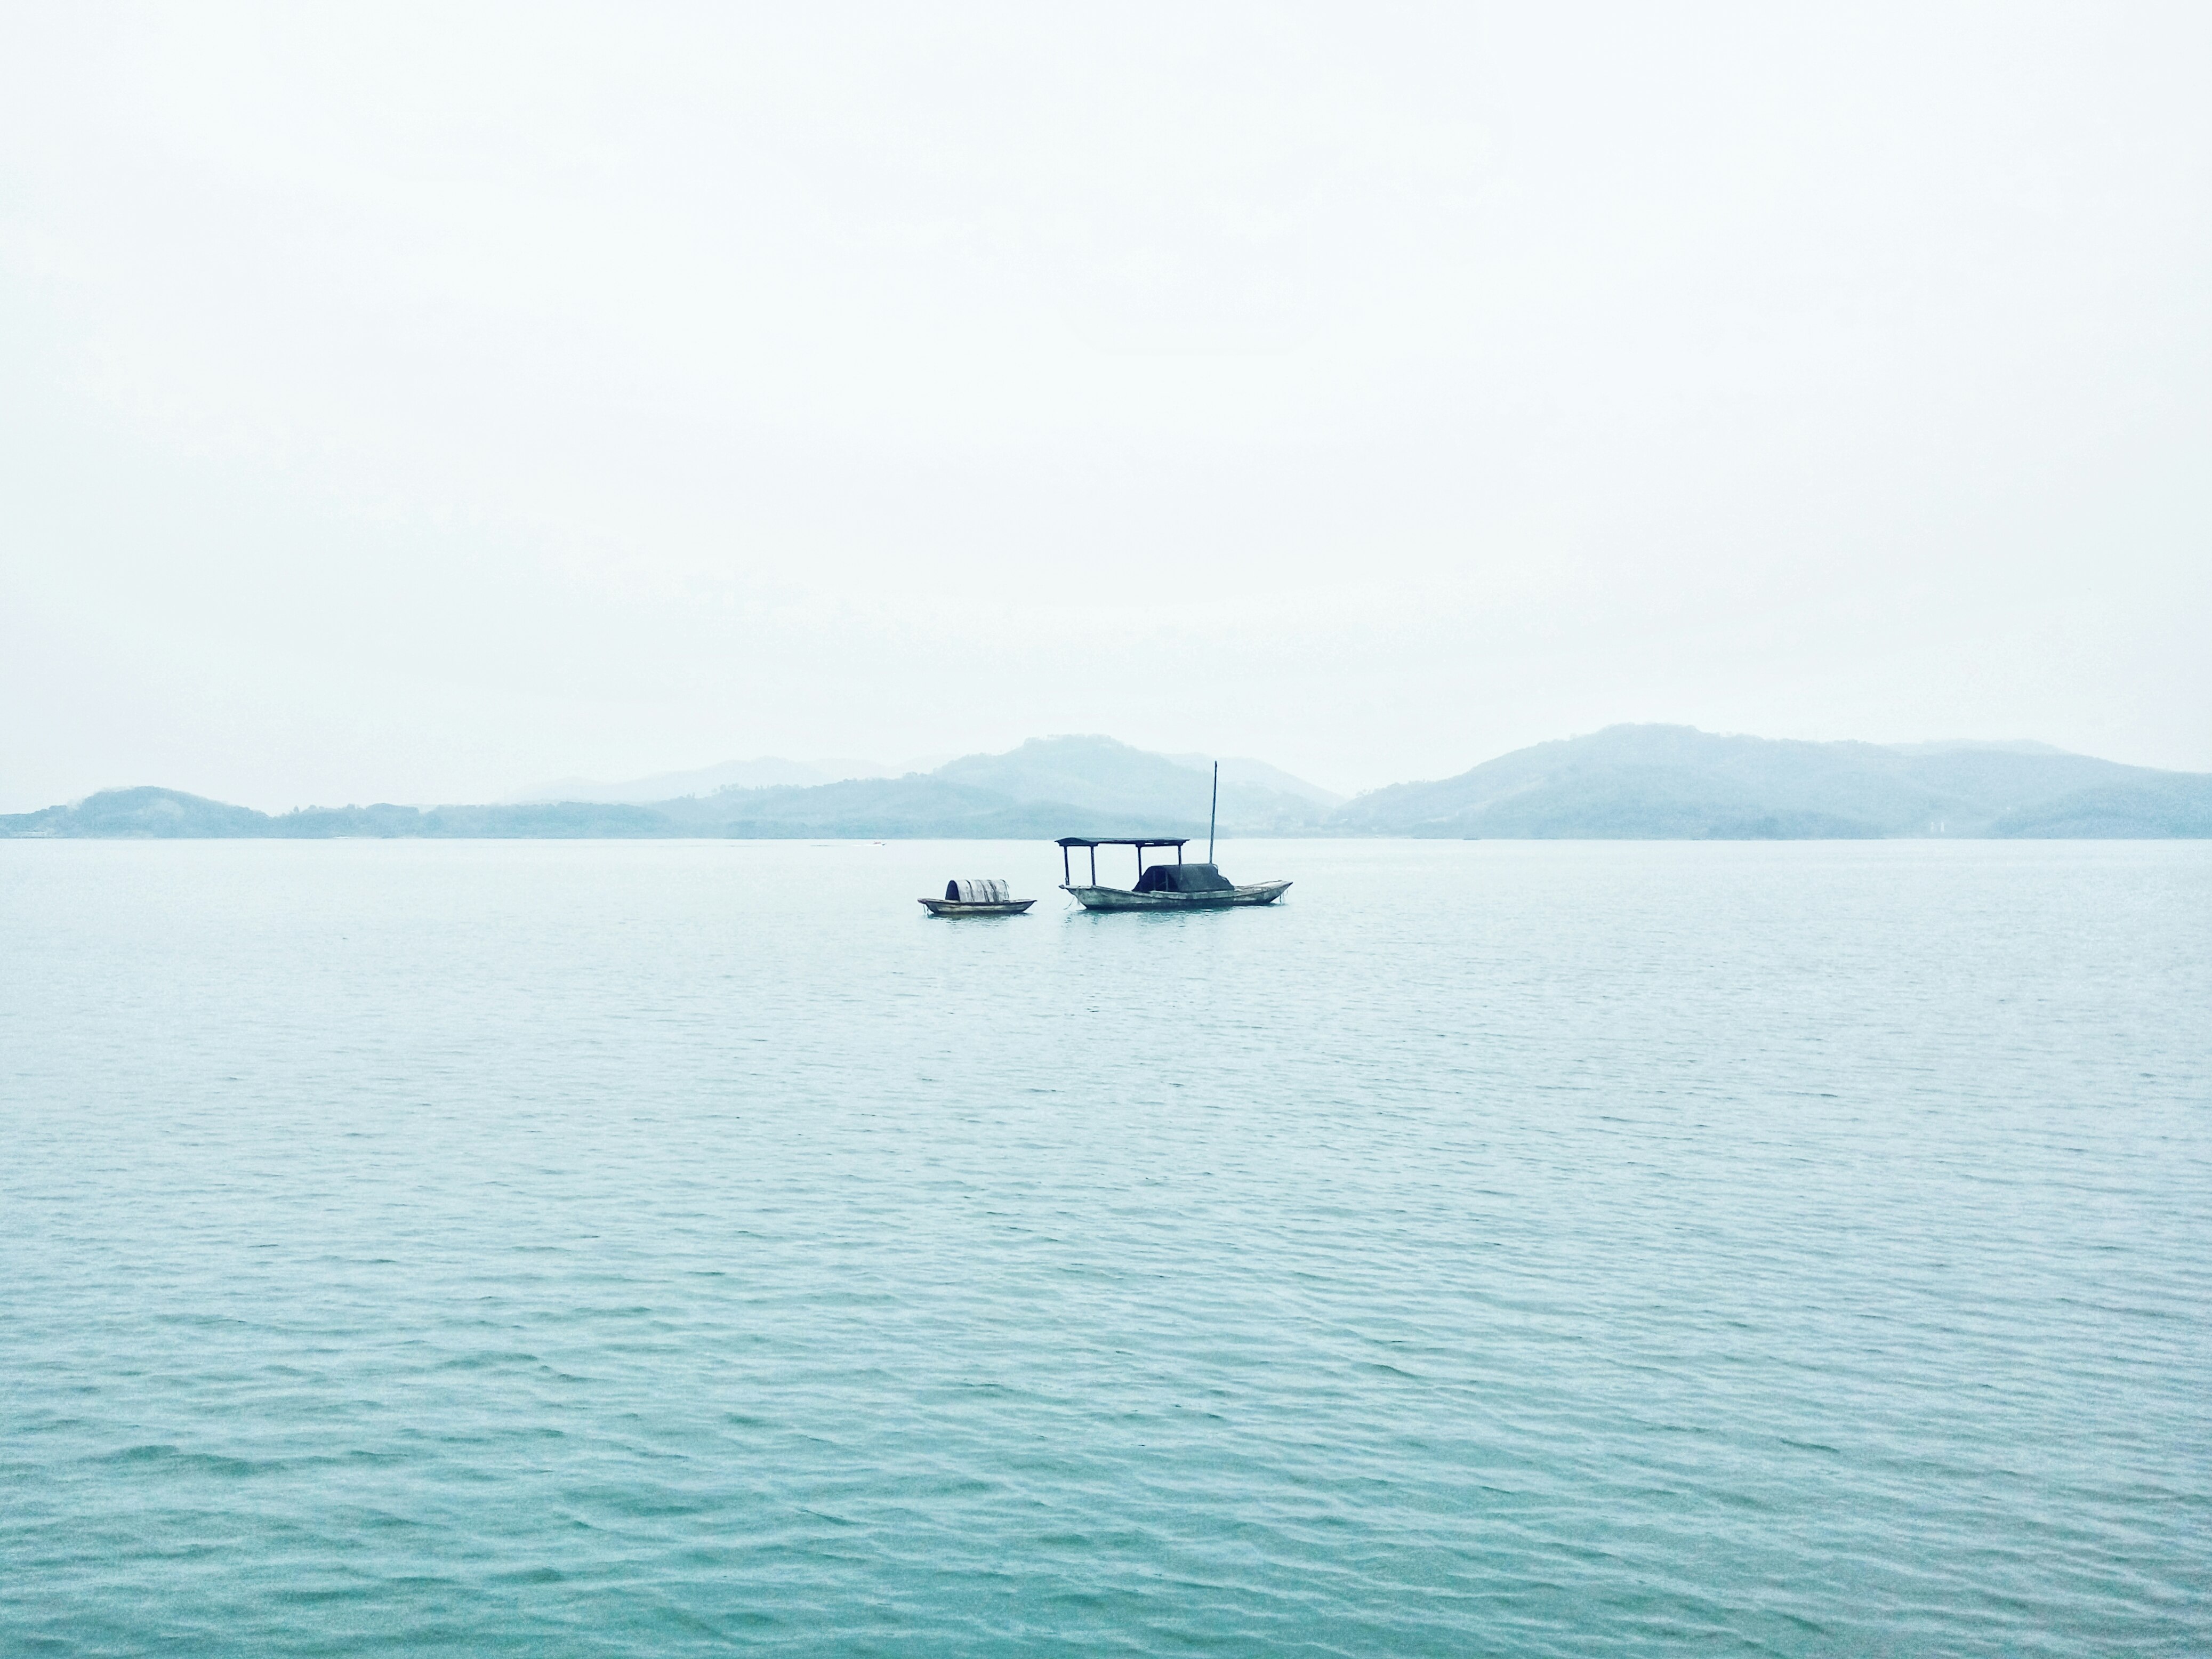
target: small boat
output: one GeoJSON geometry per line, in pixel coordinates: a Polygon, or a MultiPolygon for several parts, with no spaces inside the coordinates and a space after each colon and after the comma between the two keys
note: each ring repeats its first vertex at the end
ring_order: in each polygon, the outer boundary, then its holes
{"type": "Polygon", "coordinates": [[[1025,913],[1036,901],[1012,899],[1008,884],[1002,879],[974,878],[948,880],[943,899],[922,898],[918,901],[934,916],[953,917],[1019,915],[1025,913]]]}
{"type": "MultiPolygon", "coordinates": [[[[1224,878],[1212,861],[1214,817],[1210,815],[1207,860],[1202,863],[1183,861],[1184,839],[1146,837],[1108,838],[1063,837],[1057,842],[1063,853],[1064,890],[1090,911],[1211,909],[1272,904],[1292,884],[1288,879],[1239,886],[1224,878]],[[1120,889],[1098,884],[1096,852],[1100,846],[1129,846],[1135,850],[1139,876],[1133,889],[1120,889]],[[1071,851],[1080,847],[1090,853],[1090,884],[1079,885],[1073,882],[1071,851]],[[1174,848],[1176,861],[1145,866],[1146,849],[1174,848]]],[[[1218,816],[1218,763],[1214,769],[1213,806],[1218,816]]]]}

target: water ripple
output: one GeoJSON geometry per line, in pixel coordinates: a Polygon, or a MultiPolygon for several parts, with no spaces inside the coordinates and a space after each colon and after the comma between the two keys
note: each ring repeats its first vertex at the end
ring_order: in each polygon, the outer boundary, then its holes
{"type": "Polygon", "coordinates": [[[949,867],[998,867],[1035,892],[1058,872],[1041,849],[679,843],[7,844],[0,852],[0,1651],[63,1654],[1303,1653],[2202,1654],[2212,1639],[2212,848],[2146,845],[1547,846],[1293,842],[1224,849],[1231,868],[1299,882],[1279,912],[944,925],[908,914],[949,867]]]}

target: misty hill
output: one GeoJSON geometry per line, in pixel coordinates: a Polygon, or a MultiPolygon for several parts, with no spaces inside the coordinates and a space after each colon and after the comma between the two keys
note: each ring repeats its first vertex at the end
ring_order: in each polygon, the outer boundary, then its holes
{"type": "MultiPolygon", "coordinates": [[[[1936,744],[1896,747],[1719,736],[1682,726],[1626,726],[1513,752],[1442,781],[1392,786],[1329,810],[1322,793],[1259,763],[1234,779],[1224,764],[1220,817],[1224,833],[1558,838],[1716,839],[1896,836],[2212,837],[2212,776],[2126,766],[2028,744],[1936,744]]],[[[1048,838],[1065,835],[1205,835],[1208,775],[1188,763],[1094,736],[1036,739],[1006,754],[965,756],[933,773],[808,785],[724,788],[645,804],[581,801],[475,805],[311,807],[275,816],[161,787],[105,791],[74,805],[0,818],[0,837],[470,837],[1048,838]]]]}
{"type": "Polygon", "coordinates": [[[1050,800],[1023,801],[921,774],[898,780],[852,780],[823,786],[735,790],[644,805],[618,803],[555,803],[416,807],[386,804],[337,808],[308,807],[276,816],[157,787],[103,792],[74,805],[0,818],[0,838],[645,838],[685,836],[761,838],[1045,839],[1072,834],[1205,835],[1205,822],[1133,810],[1085,807],[1050,800]]]}
{"type": "Polygon", "coordinates": [[[1000,793],[966,787],[932,775],[910,775],[905,778],[850,780],[811,787],[726,790],[698,799],[660,802],[654,809],[690,835],[767,838],[977,838],[1042,839],[1084,830],[1068,826],[1094,820],[1097,815],[1060,803],[1018,801],[1000,793]]]}
{"type": "Polygon", "coordinates": [[[28,813],[0,817],[0,835],[21,837],[219,838],[265,835],[269,817],[253,810],[160,787],[141,787],[99,792],[71,805],[58,805],[28,813]]]}
{"type": "Polygon", "coordinates": [[[2001,752],[2027,755],[2064,756],[2069,752],[2051,744],[2027,740],[1978,740],[1954,739],[1885,745],[1894,752],[1911,756],[1946,754],[1968,750],[2001,752]]]}
{"type": "Polygon", "coordinates": [[[2152,772],[2147,779],[2081,790],[2005,813],[1990,825],[1991,835],[2008,837],[2063,839],[2212,838],[2212,779],[2196,775],[2152,772]]]}
{"type": "Polygon", "coordinates": [[[831,775],[809,764],[773,757],[624,781],[611,781],[572,777],[550,781],[514,792],[501,804],[536,804],[555,802],[648,803],[658,800],[708,793],[727,787],[755,788],[816,785],[833,781],[831,775]]]}
{"type": "MultiPolygon", "coordinates": [[[[972,755],[953,761],[930,775],[1030,803],[1059,802],[1084,809],[1092,822],[1109,817],[1131,827],[1118,833],[1203,833],[1209,809],[1211,775],[1176,759],[1132,747],[1103,736],[1066,736],[1032,739],[1005,755],[972,755]]],[[[1307,796],[1249,781],[1224,764],[1219,818],[1224,831],[1250,835],[1311,832],[1327,822],[1328,806],[1307,796]]]]}
{"type": "Polygon", "coordinates": [[[1356,799],[1331,818],[1335,833],[1480,837],[1735,839],[1929,836],[2212,836],[2212,776],[2160,772],[2026,744],[1941,744],[1897,748],[1854,742],[1816,743],[1711,734],[1678,726],[1625,726],[1516,751],[1441,782],[1397,785],[1356,799]]]}
{"type": "Polygon", "coordinates": [[[536,804],[553,802],[590,802],[646,804],[678,798],[702,795],[729,788],[751,789],[821,785],[846,780],[897,776],[908,769],[885,766],[872,761],[840,758],[800,761],[770,757],[616,781],[566,778],[534,785],[507,796],[502,804],[536,804]]]}
{"type": "MultiPolygon", "coordinates": [[[[696,799],[655,802],[654,810],[701,834],[916,838],[943,836],[1042,838],[1074,834],[1205,835],[1211,775],[1101,736],[1035,739],[1006,754],[965,756],[930,773],[797,788],[722,790],[696,799]]],[[[1327,810],[1297,795],[1224,781],[1220,815],[1224,832],[1264,834],[1310,830],[1323,823],[1327,810]]]]}
{"type": "MultiPolygon", "coordinates": [[[[1069,834],[1204,836],[1210,778],[1190,769],[1103,738],[1049,739],[1006,757],[973,757],[935,774],[763,787],[729,787],[646,804],[578,801],[474,805],[309,807],[275,816],[160,787],[105,792],[76,804],[0,819],[0,836],[21,837],[208,837],[306,839],[337,837],[512,838],[727,836],[754,838],[1048,838],[1069,834]],[[995,788],[945,775],[963,770],[989,778],[995,788]],[[1057,785],[1084,799],[1075,801],[1052,793],[1057,785]]],[[[1312,804],[1265,790],[1234,791],[1224,785],[1224,828],[1243,811],[1254,830],[1316,825],[1325,814],[1312,804]]]]}
{"type": "Polygon", "coordinates": [[[76,804],[0,818],[0,838],[267,838],[270,839],[392,838],[617,838],[695,834],[650,809],[609,804],[568,804],[547,805],[457,805],[426,809],[386,804],[338,808],[308,807],[275,816],[163,787],[144,787],[100,792],[76,804]]]}
{"type": "MultiPolygon", "coordinates": [[[[1218,762],[1223,785],[1248,785],[1264,791],[1296,797],[1331,810],[1343,804],[1349,798],[1293,775],[1263,761],[1247,757],[1221,757],[1218,762]]],[[[1177,754],[1165,757],[1173,763],[1210,775],[1214,757],[1192,754],[1177,754]]]]}

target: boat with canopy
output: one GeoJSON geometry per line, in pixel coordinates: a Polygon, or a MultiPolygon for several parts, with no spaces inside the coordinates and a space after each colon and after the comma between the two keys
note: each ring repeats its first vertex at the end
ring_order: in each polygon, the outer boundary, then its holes
{"type": "Polygon", "coordinates": [[[1210,814],[1207,860],[1202,863],[1184,861],[1185,838],[1063,836],[1057,842],[1063,853],[1064,889],[1086,909],[1102,911],[1209,909],[1274,903],[1292,883],[1285,879],[1239,886],[1223,876],[1212,860],[1215,823],[1218,817],[1218,763],[1214,766],[1213,812],[1210,814]],[[1125,889],[1100,884],[1097,873],[1097,849],[1102,847],[1125,847],[1134,849],[1138,875],[1134,887],[1125,889]],[[1071,853],[1084,848],[1089,854],[1088,884],[1073,883],[1071,853]],[[1145,863],[1147,850],[1174,848],[1175,862],[1145,863]]]}

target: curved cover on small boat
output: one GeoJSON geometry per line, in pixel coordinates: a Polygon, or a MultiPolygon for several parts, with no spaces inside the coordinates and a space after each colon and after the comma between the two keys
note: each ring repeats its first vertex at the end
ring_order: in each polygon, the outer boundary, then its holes
{"type": "Polygon", "coordinates": [[[1009,884],[1002,878],[963,878],[948,881],[944,896],[945,901],[971,903],[1002,903],[1011,902],[1012,896],[1009,884]]]}

